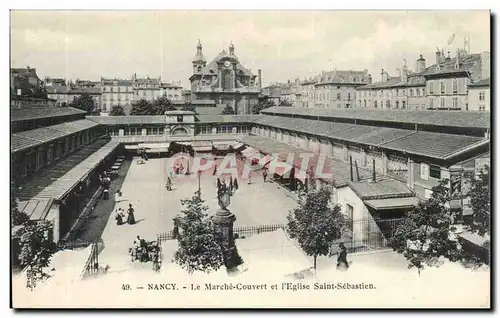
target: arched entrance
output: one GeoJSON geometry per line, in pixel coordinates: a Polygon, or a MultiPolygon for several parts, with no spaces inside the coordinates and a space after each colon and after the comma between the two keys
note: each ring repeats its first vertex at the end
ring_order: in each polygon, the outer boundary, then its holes
{"type": "Polygon", "coordinates": [[[188,135],[188,132],[186,128],[182,127],[177,127],[173,129],[171,133],[173,135],[188,135]]]}

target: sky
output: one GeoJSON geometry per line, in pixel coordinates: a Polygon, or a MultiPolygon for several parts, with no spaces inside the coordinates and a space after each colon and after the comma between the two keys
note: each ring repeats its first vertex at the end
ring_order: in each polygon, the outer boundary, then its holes
{"type": "Polygon", "coordinates": [[[470,47],[473,54],[490,50],[490,24],[489,11],[242,11],[12,11],[11,16],[11,67],[36,67],[39,77],[60,77],[76,79],[98,80],[102,77],[130,78],[135,72],[138,77],[161,77],[164,82],[180,81],[185,88],[189,88],[189,77],[192,73],[192,60],[196,52],[196,45],[199,38],[203,46],[203,52],[208,62],[233,42],[239,61],[257,75],[257,69],[262,69],[263,85],[298,78],[302,79],[330,70],[368,70],[374,81],[379,81],[382,68],[395,77],[405,58],[410,70],[415,70],[415,60],[423,53],[428,65],[434,63],[436,47],[442,48],[455,56],[456,48],[463,47],[464,37],[470,36],[470,47]],[[448,46],[448,40],[456,33],[454,42],[448,46]]]}

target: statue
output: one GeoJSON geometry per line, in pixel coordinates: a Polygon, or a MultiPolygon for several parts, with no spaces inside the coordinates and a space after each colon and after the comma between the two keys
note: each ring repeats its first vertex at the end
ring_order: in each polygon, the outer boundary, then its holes
{"type": "Polygon", "coordinates": [[[229,206],[230,202],[230,196],[229,189],[226,185],[225,182],[223,182],[218,190],[218,203],[222,210],[226,210],[227,212],[227,207],[229,206]]]}

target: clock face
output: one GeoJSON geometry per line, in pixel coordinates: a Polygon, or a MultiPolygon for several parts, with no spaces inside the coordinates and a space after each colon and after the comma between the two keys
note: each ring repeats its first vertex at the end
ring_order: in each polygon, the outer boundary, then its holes
{"type": "Polygon", "coordinates": [[[224,64],[225,67],[230,67],[231,65],[231,63],[229,61],[225,61],[224,64]]]}

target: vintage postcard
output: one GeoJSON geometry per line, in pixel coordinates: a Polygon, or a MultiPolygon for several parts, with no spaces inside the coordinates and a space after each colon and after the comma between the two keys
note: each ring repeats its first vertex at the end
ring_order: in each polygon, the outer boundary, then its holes
{"type": "Polygon", "coordinates": [[[11,272],[12,308],[491,308],[490,237],[491,185],[490,11],[30,11],[12,10],[11,16],[10,70],[11,272]]]}

